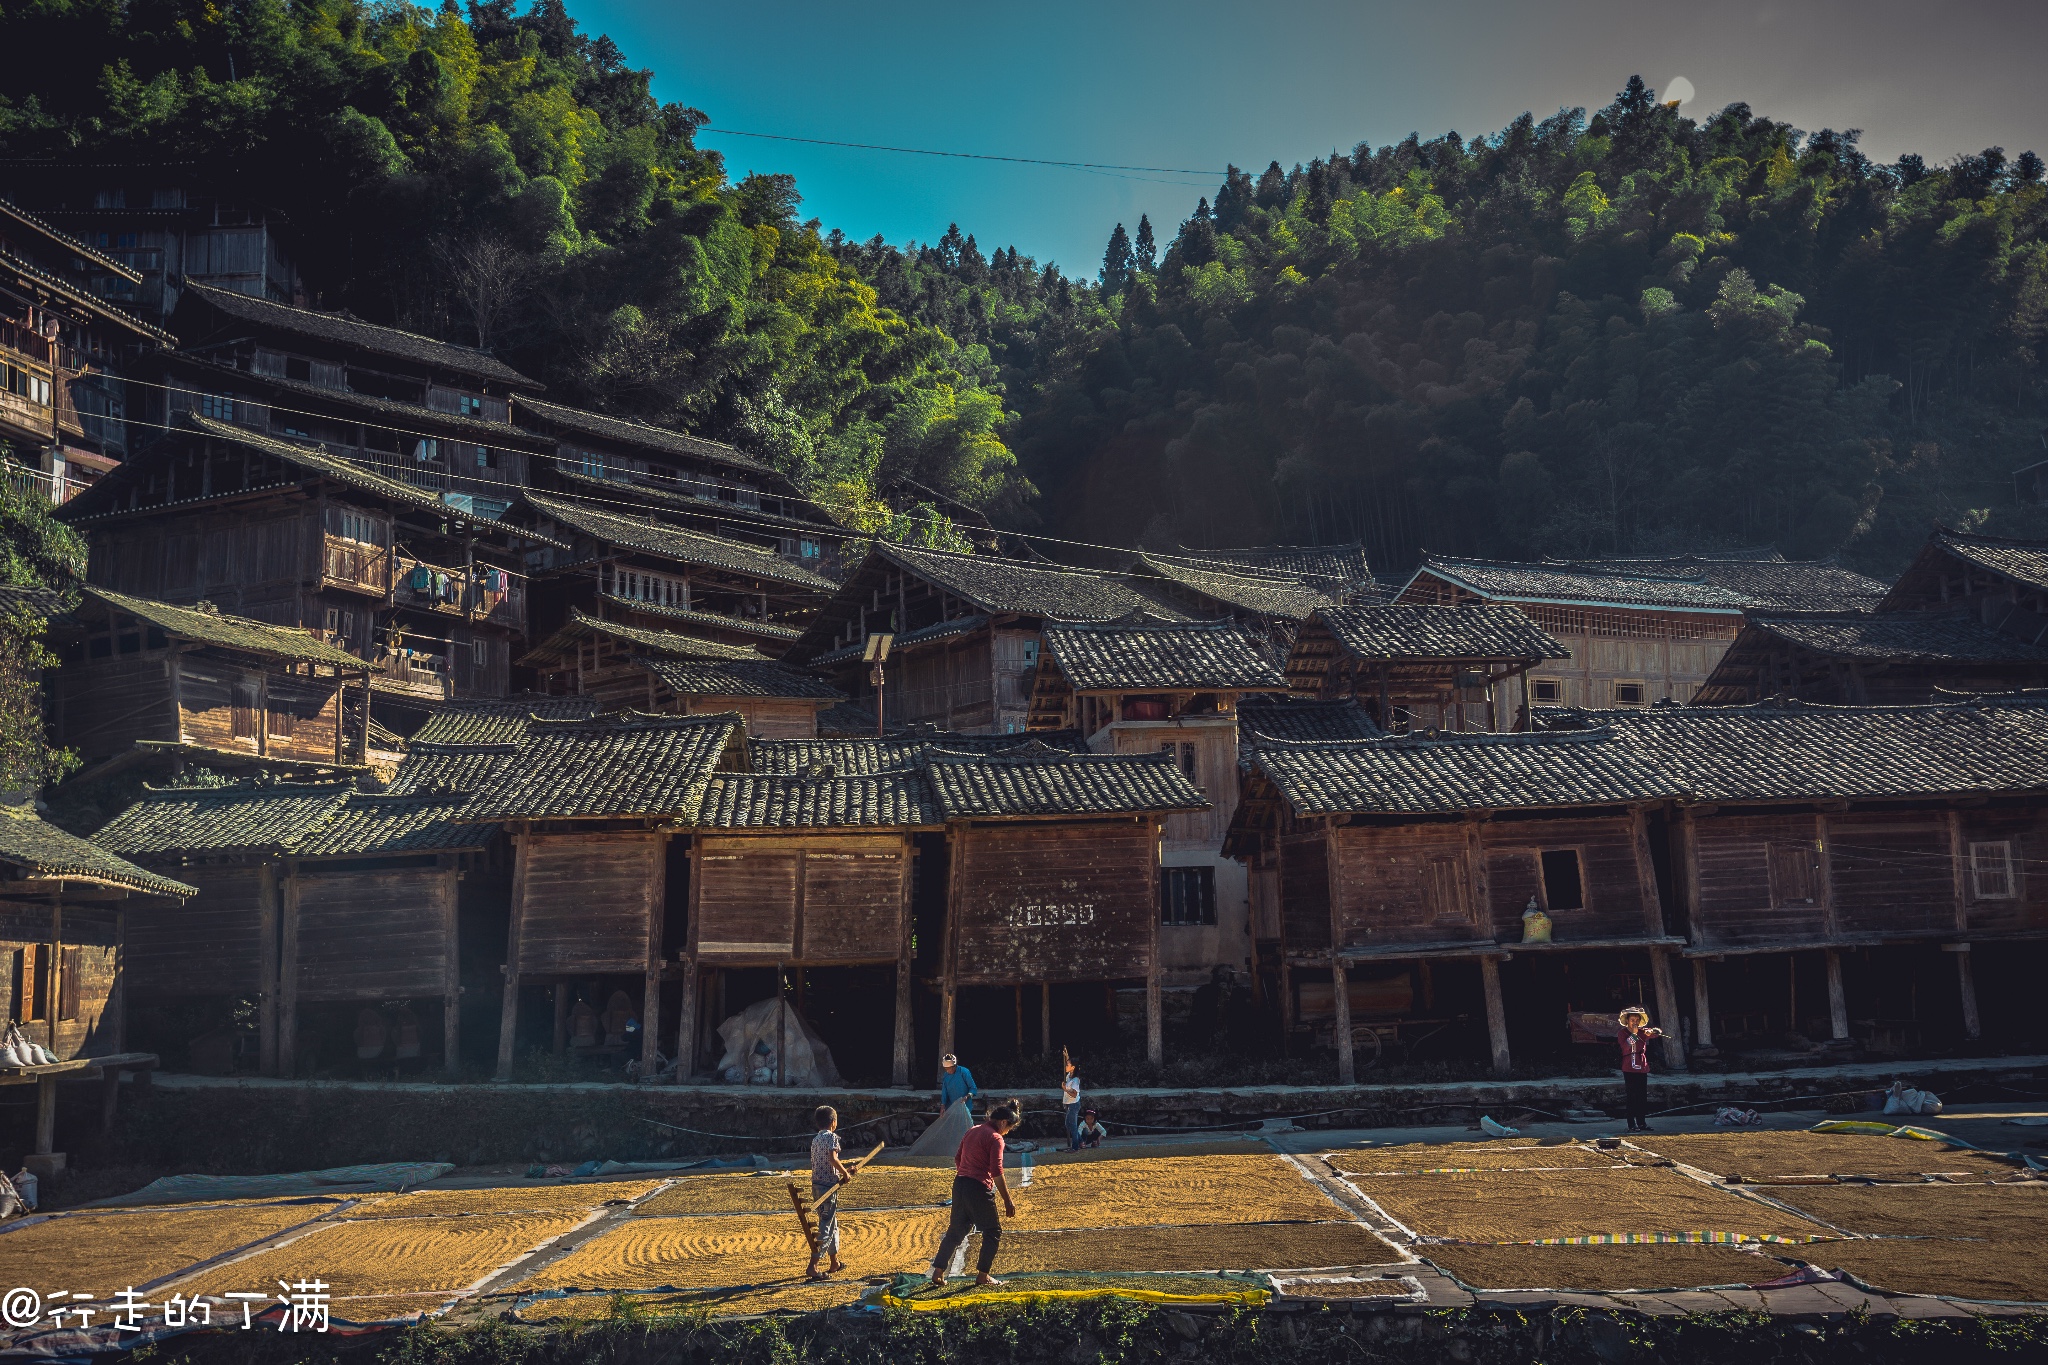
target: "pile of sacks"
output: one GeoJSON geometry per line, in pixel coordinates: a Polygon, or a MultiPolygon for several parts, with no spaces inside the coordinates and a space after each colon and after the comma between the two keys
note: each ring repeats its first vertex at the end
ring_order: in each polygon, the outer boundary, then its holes
{"type": "Polygon", "coordinates": [[[16,1024],[10,1021],[7,1027],[4,1043],[0,1043],[0,1068],[14,1068],[56,1064],[59,1059],[46,1048],[27,1039],[16,1024]]]}

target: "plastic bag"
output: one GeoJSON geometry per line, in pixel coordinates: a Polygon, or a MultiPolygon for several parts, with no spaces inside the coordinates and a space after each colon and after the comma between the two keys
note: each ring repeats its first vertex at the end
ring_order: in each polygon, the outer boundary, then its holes
{"type": "Polygon", "coordinates": [[[1882,1111],[1889,1115],[1912,1115],[1923,1116],[1936,1115],[1942,1112],[1942,1103],[1933,1093],[1908,1087],[1901,1081],[1895,1081],[1888,1094],[1882,1111]]]}
{"type": "Polygon", "coordinates": [[[1481,1131],[1489,1137],[1501,1138],[1519,1136],[1519,1129],[1495,1121],[1490,1116],[1482,1115],[1480,1122],[1481,1131]]]}
{"type": "Polygon", "coordinates": [[[728,1082],[806,1087],[835,1087],[844,1084],[822,1039],[787,1002],[777,997],[757,1002],[727,1020],[716,1030],[726,1049],[718,1065],[718,1074],[728,1082]]]}

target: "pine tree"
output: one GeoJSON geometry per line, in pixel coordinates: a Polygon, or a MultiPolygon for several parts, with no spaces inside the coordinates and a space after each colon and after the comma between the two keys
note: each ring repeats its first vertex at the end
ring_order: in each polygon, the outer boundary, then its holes
{"type": "Polygon", "coordinates": [[[1135,259],[1130,238],[1120,221],[1115,227],[1107,245],[1100,279],[1103,289],[1107,294],[1119,294],[1128,289],[1134,274],[1135,259]]]}
{"type": "Polygon", "coordinates": [[[1157,250],[1152,226],[1147,215],[1141,214],[1135,245],[1135,261],[1138,272],[1151,275],[1156,270],[1157,250]]]}

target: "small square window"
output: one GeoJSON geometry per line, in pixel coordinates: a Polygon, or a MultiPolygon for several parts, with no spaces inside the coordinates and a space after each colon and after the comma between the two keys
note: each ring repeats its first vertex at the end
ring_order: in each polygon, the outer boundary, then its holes
{"type": "Polygon", "coordinates": [[[1541,704],[1555,704],[1561,701],[1562,695],[1561,683],[1554,679],[1532,681],[1532,695],[1535,702],[1541,704]]]}
{"type": "Polygon", "coordinates": [[[1161,868],[1160,880],[1161,924],[1171,926],[1215,925],[1216,921],[1214,868],[1207,866],[1161,868]]]}
{"type": "Polygon", "coordinates": [[[1646,705],[1647,687],[1641,682],[1615,682],[1613,686],[1614,705],[1632,707],[1646,705]]]}
{"type": "Polygon", "coordinates": [[[1546,910],[1553,913],[1584,908],[1583,881],[1578,851],[1573,849],[1543,851],[1540,856],[1546,910]]]}
{"type": "Polygon", "coordinates": [[[285,374],[287,379],[297,381],[310,381],[311,376],[310,363],[308,359],[300,357],[287,357],[285,361],[285,374]]]}
{"type": "Polygon", "coordinates": [[[2014,898],[2018,895],[2010,841],[1985,841],[1970,843],[1969,853],[1973,898],[1983,900],[2014,898]]]}

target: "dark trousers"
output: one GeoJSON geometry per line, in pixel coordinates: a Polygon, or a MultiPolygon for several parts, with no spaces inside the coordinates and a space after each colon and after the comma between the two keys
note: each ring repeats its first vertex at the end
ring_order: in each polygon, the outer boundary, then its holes
{"type": "Polygon", "coordinates": [[[952,1189],[951,1219],[933,1263],[934,1274],[943,1274],[956,1251],[971,1229],[979,1232],[981,1236],[978,1260],[978,1273],[989,1274],[997,1255],[1001,1237],[1001,1227],[994,1193],[977,1180],[956,1177],[952,1189]]]}
{"type": "Polygon", "coordinates": [[[1647,1073],[1635,1072],[1623,1072],[1625,1091],[1625,1111],[1629,1131],[1646,1130],[1648,1113],[1647,1073]]]}
{"type": "Polygon", "coordinates": [[[1063,1113],[1070,1151],[1079,1150],[1081,1145],[1080,1131],[1080,1119],[1081,1113],[1079,1104],[1064,1105],[1063,1113]]]}

